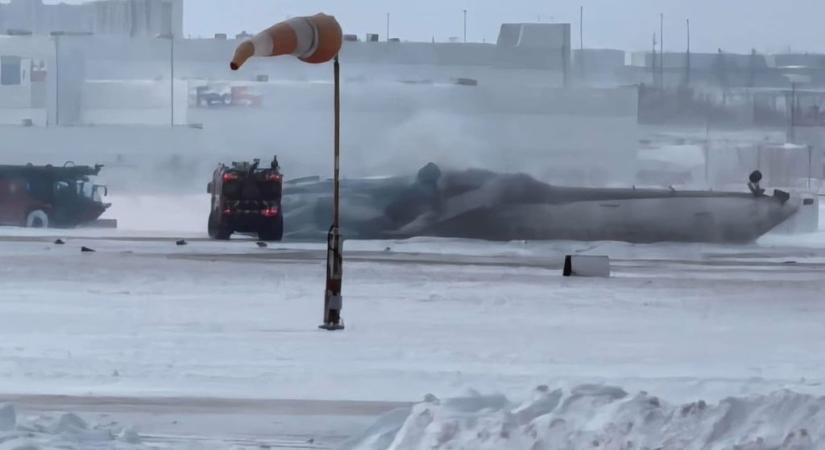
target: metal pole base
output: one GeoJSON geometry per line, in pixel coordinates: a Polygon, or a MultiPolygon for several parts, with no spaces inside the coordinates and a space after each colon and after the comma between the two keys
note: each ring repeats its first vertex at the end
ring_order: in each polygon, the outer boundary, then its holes
{"type": "Polygon", "coordinates": [[[331,331],[344,330],[344,325],[340,315],[342,307],[342,298],[341,294],[342,280],[342,240],[338,227],[332,226],[328,234],[326,283],[324,309],[324,323],[318,326],[321,329],[331,331]]]}
{"type": "Polygon", "coordinates": [[[340,324],[323,324],[318,326],[319,329],[322,329],[328,331],[340,331],[345,329],[345,327],[343,323],[338,323],[340,324]]]}

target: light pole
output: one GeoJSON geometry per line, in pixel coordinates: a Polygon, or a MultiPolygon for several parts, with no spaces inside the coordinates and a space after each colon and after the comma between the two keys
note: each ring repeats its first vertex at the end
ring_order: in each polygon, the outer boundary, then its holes
{"type": "Polygon", "coordinates": [[[297,17],[278,23],[239,45],[230,64],[231,70],[237,70],[250,58],[254,56],[266,57],[284,55],[292,55],[305,62],[317,64],[334,60],[334,145],[333,214],[332,223],[327,238],[327,259],[323,322],[318,328],[332,331],[345,329],[341,319],[342,299],[341,292],[343,271],[342,242],[339,217],[340,191],[340,71],[338,55],[342,45],[343,37],[341,27],[334,17],[323,14],[308,17],[297,17]]]}
{"type": "Polygon", "coordinates": [[[463,38],[465,44],[467,41],[467,9],[463,9],[463,38]]]}
{"type": "Polygon", "coordinates": [[[170,52],[169,56],[170,70],[170,127],[175,127],[175,36],[172,32],[158,35],[158,39],[168,39],[170,43],[170,52]]]}
{"type": "Polygon", "coordinates": [[[652,83],[654,88],[658,88],[658,65],[657,58],[658,60],[657,45],[657,35],[654,31],[652,42],[651,65],[652,83]]]}
{"type": "Polygon", "coordinates": [[[60,46],[60,37],[63,35],[59,32],[53,32],[52,34],[55,40],[55,65],[54,69],[55,83],[55,126],[60,127],[60,53],[61,55],[60,46]]]}
{"type": "Polygon", "coordinates": [[[580,26],[579,32],[580,36],[580,50],[584,49],[583,33],[584,25],[583,23],[584,19],[584,6],[580,6],[579,24],[580,26]]]}
{"type": "Polygon", "coordinates": [[[584,23],[583,25],[584,17],[584,6],[580,6],[579,23],[579,35],[580,45],[579,49],[580,51],[578,61],[579,69],[581,78],[584,79],[585,74],[584,51],[584,23]]]}
{"type": "Polygon", "coordinates": [[[686,21],[687,43],[686,57],[685,78],[685,83],[688,87],[691,83],[691,36],[690,21],[689,17],[686,21]]]}
{"type": "Polygon", "coordinates": [[[660,79],[661,87],[663,90],[665,85],[664,74],[665,63],[664,44],[664,14],[660,12],[660,79]]]}
{"type": "Polygon", "coordinates": [[[389,42],[390,40],[390,14],[388,11],[386,14],[386,42],[389,42]]]}

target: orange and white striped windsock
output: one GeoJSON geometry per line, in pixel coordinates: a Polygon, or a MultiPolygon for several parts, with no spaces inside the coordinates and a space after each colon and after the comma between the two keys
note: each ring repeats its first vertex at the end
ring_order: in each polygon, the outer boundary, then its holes
{"type": "Polygon", "coordinates": [[[336,19],[332,16],[320,13],[313,16],[301,17],[296,17],[274,25],[239,45],[231,62],[230,66],[232,70],[237,70],[250,58],[254,56],[265,57],[283,55],[292,55],[308,63],[321,63],[329,61],[337,55],[342,45],[342,30],[336,19]]]}

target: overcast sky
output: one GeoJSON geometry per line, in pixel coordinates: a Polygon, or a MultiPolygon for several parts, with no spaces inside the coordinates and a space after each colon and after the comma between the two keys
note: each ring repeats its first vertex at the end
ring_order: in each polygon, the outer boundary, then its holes
{"type": "MultiPolygon", "coordinates": [[[[651,48],[652,34],[659,30],[659,13],[665,13],[665,50],[683,51],[685,47],[685,19],[690,17],[692,26],[692,46],[699,51],[716,51],[719,47],[729,51],[746,52],[753,48],[767,52],[791,50],[803,52],[825,52],[825,0],[185,0],[185,33],[194,36],[210,36],[219,32],[235,34],[241,31],[257,31],[289,16],[310,14],[321,11],[336,15],[348,33],[363,35],[369,32],[385,35],[387,11],[391,14],[390,35],[406,40],[428,41],[434,37],[442,42],[452,36],[461,37],[463,32],[463,9],[468,10],[468,39],[472,41],[495,41],[501,22],[552,21],[575,23],[574,45],[578,46],[577,24],[580,4],[585,7],[585,46],[634,50],[645,50],[651,48]]],[[[67,0],[73,3],[83,0],[67,0]]]]}

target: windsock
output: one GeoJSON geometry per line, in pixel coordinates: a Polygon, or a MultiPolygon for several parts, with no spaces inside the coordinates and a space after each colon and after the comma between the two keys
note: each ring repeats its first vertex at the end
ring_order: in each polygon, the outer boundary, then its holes
{"type": "Polygon", "coordinates": [[[342,45],[342,29],[334,17],[320,13],[314,16],[296,17],[274,25],[239,45],[230,64],[231,70],[237,70],[252,56],[265,57],[284,55],[292,55],[305,62],[312,63],[321,63],[329,61],[337,55],[342,45]]]}

